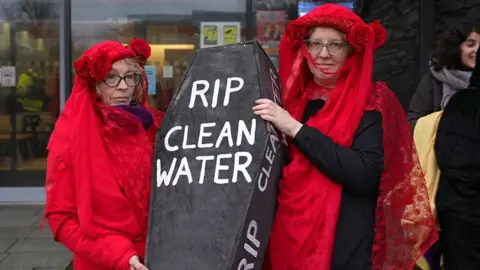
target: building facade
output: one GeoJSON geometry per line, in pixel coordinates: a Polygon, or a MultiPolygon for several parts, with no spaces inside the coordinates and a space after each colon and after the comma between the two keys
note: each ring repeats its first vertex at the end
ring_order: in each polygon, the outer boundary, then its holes
{"type": "Polygon", "coordinates": [[[278,60],[278,48],[280,39],[289,21],[297,18],[315,6],[327,2],[341,3],[353,9],[368,21],[378,19],[384,23],[391,35],[386,47],[380,50],[377,55],[375,76],[388,82],[405,105],[408,102],[425,68],[435,31],[444,26],[445,18],[435,18],[435,10],[448,17],[479,14],[478,5],[466,0],[472,6],[452,6],[451,1],[416,0],[358,0],[316,1],[294,0],[34,0],[0,0],[0,119],[0,202],[44,202],[45,173],[47,157],[46,147],[57,118],[71,90],[73,62],[90,46],[102,40],[112,39],[127,43],[135,36],[146,39],[152,45],[152,55],[147,64],[149,79],[154,87],[149,90],[150,102],[159,109],[165,109],[180,84],[195,50],[199,48],[255,39],[259,40],[275,64],[278,60]]]}

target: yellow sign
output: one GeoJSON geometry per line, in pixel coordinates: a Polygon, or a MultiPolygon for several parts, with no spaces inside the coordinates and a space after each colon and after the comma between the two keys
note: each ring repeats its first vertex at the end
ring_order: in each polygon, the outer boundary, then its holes
{"type": "Polygon", "coordinates": [[[223,43],[224,45],[231,44],[239,42],[237,39],[238,33],[238,27],[234,25],[229,25],[231,26],[226,25],[224,26],[223,35],[223,43]]]}
{"type": "Polygon", "coordinates": [[[217,45],[218,43],[218,31],[217,26],[213,25],[205,25],[203,30],[204,36],[204,44],[207,45],[217,45]]]}

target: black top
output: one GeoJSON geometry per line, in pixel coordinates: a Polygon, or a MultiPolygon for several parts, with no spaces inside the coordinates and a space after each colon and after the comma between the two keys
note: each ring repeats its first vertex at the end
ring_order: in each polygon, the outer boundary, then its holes
{"type": "MultiPolygon", "coordinates": [[[[322,172],[335,182],[342,185],[342,193],[340,211],[336,231],[333,255],[332,270],[372,270],[371,260],[375,221],[375,213],[378,196],[379,185],[383,169],[383,133],[381,113],[376,111],[367,111],[363,116],[355,133],[351,148],[342,147],[333,142],[330,138],[314,128],[304,125],[293,140],[294,145],[322,172]]],[[[322,109],[325,103],[322,99],[308,102],[303,118],[303,123],[322,109]]]]}
{"type": "Polygon", "coordinates": [[[435,152],[438,166],[441,172],[436,199],[436,204],[437,210],[462,221],[467,222],[471,224],[480,225],[480,105],[480,89],[473,89],[471,90],[463,90],[454,95],[449,102],[444,110],[438,126],[435,144],[435,152]]]}
{"type": "Polygon", "coordinates": [[[441,110],[441,102],[443,94],[442,82],[435,78],[430,71],[426,73],[417,87],[413,96],[410,102],[407,112],[407,116],[412,128],[414,128],[418,119],[427,115],[441,110]]]}

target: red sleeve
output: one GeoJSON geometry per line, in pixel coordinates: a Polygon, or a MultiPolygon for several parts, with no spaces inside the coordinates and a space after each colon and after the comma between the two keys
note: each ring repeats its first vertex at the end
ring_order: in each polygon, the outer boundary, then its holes
{"type": "Polygon", "coordinates": [[[51,161],[56,158],[50,154],[47,172],[47,182],[54,183],[51,187],[50,192],[47,188],[46,218],[48,219],[49,226],[53,233],[55,240],[61,243],[76,255],[84,260],[103,268],[122,270],[130,270],[129,261],[132,256],[138,255],[131,240],[118,234],[102,235],[92,238],[85,236],[79,229],[79,222],[77,216],[76,195],[75,190],[74,179],[70,167],[66,166],[64,162],[60,161],[56,163],[51,161]]]}

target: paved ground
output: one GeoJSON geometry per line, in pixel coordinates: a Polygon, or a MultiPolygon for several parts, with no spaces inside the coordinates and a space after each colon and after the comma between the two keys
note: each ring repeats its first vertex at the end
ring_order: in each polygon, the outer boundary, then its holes
{"type": "Polygon", "coordinates": [[[40,233],[39,226],[43,213],[43,205],[0,205],[0,270],[64,270],[71,260],[71,253],[65,248],[58,243],[54,242],[47,224],[40,233]]]}

